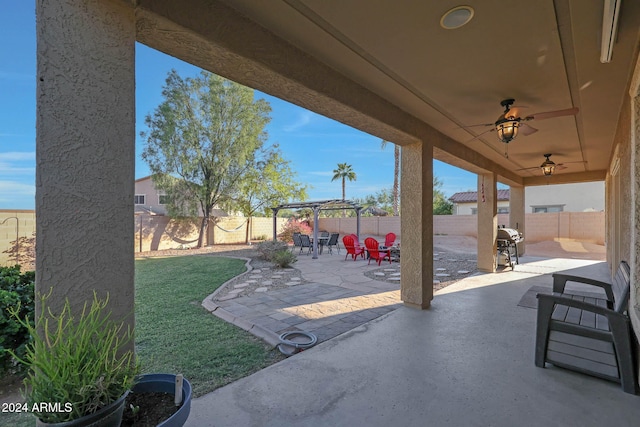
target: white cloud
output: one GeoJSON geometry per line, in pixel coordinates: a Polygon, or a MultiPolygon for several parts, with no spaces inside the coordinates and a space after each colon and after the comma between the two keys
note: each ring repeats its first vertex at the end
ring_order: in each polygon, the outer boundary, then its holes
{"type": "Polygon", "coordinates": [[[0,162],[7,161],[35,161],[35,152],[5,152],[0,154],[0,162]]]}
{"type": "Polygon", "coordinates": [[[293,124],[287,125],[283,127],[284,131],[288,132],[292,132],[297,130],[305,126],[310,123],[313,116],[313,113],[309,111],[301,111],[298,115],[297,119],[293,124]]]}
{"type": "Polygon", "coordinates": [[[12,196],[21,195],[35,195],[35,184],[28,184],[12,181],[4,181],[0,180],[0,197],[12,196]]]}

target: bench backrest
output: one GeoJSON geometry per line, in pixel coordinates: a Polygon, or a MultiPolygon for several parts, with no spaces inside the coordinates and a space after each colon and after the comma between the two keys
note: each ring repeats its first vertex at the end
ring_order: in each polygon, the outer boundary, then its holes
{"type": "Polygon", "coordinates": [[[614,310],[617,312],[622,313],[627,310],[630,292],[630,267],[625,261],[621,261],[612,282],[612,289],[614,296],[614,310]]]}

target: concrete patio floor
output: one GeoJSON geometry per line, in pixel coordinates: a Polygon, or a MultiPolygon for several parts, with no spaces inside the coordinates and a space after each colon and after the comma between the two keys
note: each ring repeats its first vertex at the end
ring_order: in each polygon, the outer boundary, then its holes
{"type": "Polygon", "coordinates": [[[533,359],[536,313],[534,309],[517,306],[530,286],[550,285],[550,272],[572,269],[572,273],[608,280],[609,272],[606,263],[594,261],[524,257],[514,271],[468,277],[438,292],[430,309],[422,311],[403,307],[247,377],[194,400],[187,426],[426,426],[568,426],[637,425],[640,415],[640,398],[622,392],[618,384],[548,366],[545,370],[535,367],[533,359]]]}

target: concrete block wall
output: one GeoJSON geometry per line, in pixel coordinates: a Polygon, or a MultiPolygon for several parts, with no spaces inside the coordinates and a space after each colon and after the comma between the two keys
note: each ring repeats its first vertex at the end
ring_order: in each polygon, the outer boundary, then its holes
{"type": "MultiPolygon", "coordinates": [[[[176,249],[180,247],[194,247],[197,243],[201,220],[183,219],[178,220],[163,216],[149,216],[143,215],[135,218],[135,252],[171,249],[176,249]],[[142,221],[142,239],[140,231],[140,221],[142,221]]],[[[226,217],[219,219],[217,223],[209,227],[209,231],[213,244],[240,244],[245,242],[247,222],[245,217],[226,217]]],[[[265,235],[270,239],[273,233],[273,218],[256,217],[252,218],[251,231],[251,239],[256,239],[265,235]]],[[[277,218],[278,233],[282,228],[287,222],[286,218],[277,218]]]]}
{"type": "Polygon", "coordinates": [[[0,210],[0,243],[0,266],[6,266],[15,264],[15,261],[10,259],[10,254],[4,252],[10,249],[15,243],[17,237],[20,238],[24,237],[31,238],[36,229],[35,214],[35,210],[0,210]]]}
{"type": "MultiPolygon", "coordinates": [[[[562,212],[560,213],[547,213],[525,214],[525,220],[526,224],[525,241],[530,242],[546,241],[560,239],[568,239],[584,241],[600,244],[604,244],[605,227],[605,212],[562,212]]],[[[477,215],[440,215],[433,217],[433,229],[434,235],[453,235],[477,237],[477,215]]],[[[380,236],[393,231],[401,239],[399,227],[400,217],[367,217],[361,219],[361,235],[375,235],[380,236]]],[[[343,234],[355,233],[356,228],[356,218],[319,218],[320,229],[343,234]]],[[[509,214],[498,214],[498,225],[516,228],[516,224],[509,224],[509,214]]]]}

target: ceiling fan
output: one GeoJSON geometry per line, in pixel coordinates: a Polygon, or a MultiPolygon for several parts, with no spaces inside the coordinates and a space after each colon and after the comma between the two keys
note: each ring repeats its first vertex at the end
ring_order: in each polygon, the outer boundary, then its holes
{"type": "Polygon", "coordinates": [[[556,169],[562,170],[567,168],[566,164],[575,163],[586,163],[585,161],[565,162],[557,164],[550,159],[551,153],[542,155],[547,159],[539,166],[527,168],[519,169],[515,170],[518,171],[537,169],[541,169],[545,176],[549,176],[553,174],[556,169]]]}
{"type": "Polygon", "coordinates": [[[531,135],[539,130],[525,123],[532,120],[541,120],[558,117],[575,115],[579,112],[579,108],[575,107],[567,109],[538,113],[521,117],[518,107],[512,107],[516,99],[505,99],[499,104],[505,108],[505,110],[494,123],[489,123],[466,126],[464,128],[480,126],[492,126],[493,128],[486,132],[496,131],[500,141],[507,144],[517,137],[520,132],[525,136],[531,135]]]}

